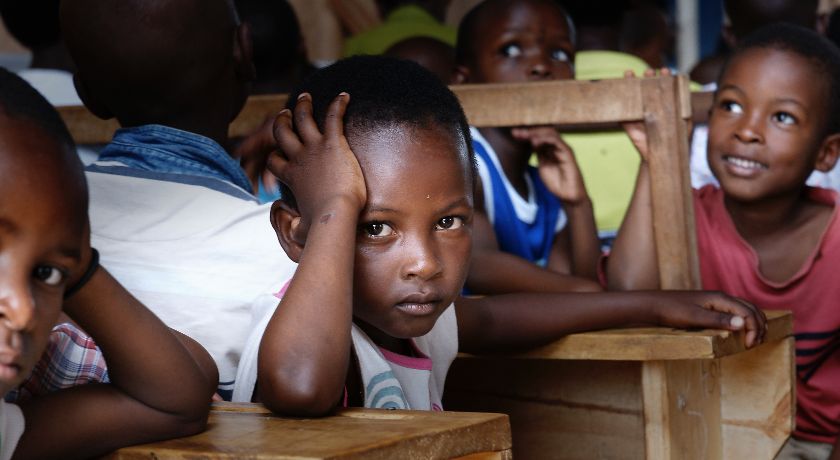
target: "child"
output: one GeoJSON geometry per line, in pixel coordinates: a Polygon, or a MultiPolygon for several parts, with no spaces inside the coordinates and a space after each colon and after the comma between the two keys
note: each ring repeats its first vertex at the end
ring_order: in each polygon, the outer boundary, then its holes
{"type": "Polygon", "coordinates": [[[270,300],[294,271],[294,264],[277,248],[275,235],[267,225],[271,205],[258,205],[250,181],[236,160],[225,149],[228,142],[228,126],[242,108],[253,71],[247,26],[239,24],[230,0],[180,0],[103,2],[96,0],[62,0],[61,5],[62,32],[77,65],[76,83],[90,111],[104,118],[116,117],[122,127],[101,152],[100,160],[86,170],[91,192],[91,238],[108,267],[125,287],[171,327],[195,339],[211,353],[220,371],[219,394],[227,400],[231,396],[239,358],[249,332],[251,306],[264,298],[270,300]]]}
{"type": "Polygon", "coordinates": [[[75,153],[73,142],[57,113],[42,96],[16,76],[0,68],[0,203],[0,389],[4,394],[18,385],[29,373],[44,350],[51,330],[64,304],[64,312],[96,338],[110,364],[110,384],[85,385],[33,399],[19,406],[0,401],[0,458],[86,458],[102,455],[119,447],[197,433],[204,428],[217,376],[206,375],[186,346],[148,310],[126,292],[98,263],[96,252],[89,245],[87,210],[87,190],[81,163],[75,153]]]}
{"type": "MultiPolygon", "coordinates": [[[[822,443],[825,459],[840,430],[840,357],[836,352],[840,338],[840,310],[836,307],[840,292],[837,281],[836,258],[840,251],[840,235],[835,192],[804,185],[812,170],[829,171],[835,166],[840,146],[840,51],[815,33],[789,24],[764,28],[742,42],[728,61],[721,76],[710,117],[708,161],[721,187],[707,186],[693,193],[703,289],[718,289],[749,300],[761,308],[793,310],[797,360],[797,421],[792,444],[822,443]]],[[[631,208],[620,231],[607,265],[610,286],[627,289],[657,288],[657,266],[651,234],[650,179],[646,162],[642,163],[631,208]]],[[[643,132],[632,130],[637,142],[644,160],[647,147],[643,132]]]]}
{"type": "MultiPolygon", "coordinates": [[[[472,129],[473,147],[477,154],[479,181],[477,185],[475,225],[476,238],[472,264],[466,286],[472,293],[485,294],[525,291],[584,291],[601,290],[595,279],[600,250],[593,214],[593,208],[571,150],[560,138],[554,127],[492,128],[472,129]],[[535,150],[539,157],[539,168],[530,167],[528,163],[535,150]]],[[[573,78],[574,30],[566,14],[555,2],[548,0],[487,0],[471,10],[460,23],[456,54],[456,83],[522,82],[573,78]]]]}
{"type": "Polygon", "coordinates": [[[312,75],[289,101],[295,112],[284,110],[277,118],[275,131],[282,154],[273,156],[270,167],[289,188],[272,208],[272,222],[284,251],[300,265],[277,308],[256,314],[260,320],[241,359],[234,400],[258,399],[276,412],[294,415],[324,415],[339,405],[440,410],[445,373],[458,351],[482,352],[530,347],[545,343],[571,332],[641,323],[745,329],[748,347],[760,342],[765,320],[752,306],[729,297],[710,293],[608,293],[524,294],[477,298],[459,298],[468,269],[472,238],[474,167],[468,125],[455,96],[432,74],[412,62],[365,56],[341,61],[312,75]]]}

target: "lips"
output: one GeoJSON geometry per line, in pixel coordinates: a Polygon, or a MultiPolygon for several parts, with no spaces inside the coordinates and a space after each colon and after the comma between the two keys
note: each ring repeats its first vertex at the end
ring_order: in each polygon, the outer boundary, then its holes
{"type": "Polygon", "coordinates": [[[407,296],[394,306],[399,310],[410,315],[417,316],[424,316],[435,312],[437,304],[441,301],[440,297],[434,293],[415,293],[407,296]]]}
{"type": "Polygon", "coordinates": [[[768,169],[768,165],[754,160],[739,156],[726,154],[721,157],[728,171],[735,176],[750,177],[768,169]]]}
{"type": "Polygon", "coordinates": [[[0,381],[8,381],[15,380],[18,376],[21,370],[21,366],[18,363],[19,356],[7,353],[0,353],[0,381]]]}

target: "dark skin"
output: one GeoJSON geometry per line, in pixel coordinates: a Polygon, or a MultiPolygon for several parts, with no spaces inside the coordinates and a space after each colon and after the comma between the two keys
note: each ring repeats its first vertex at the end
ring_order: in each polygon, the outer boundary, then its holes
{"type": "MultiPolygon", "coordinates": [[[[504,172],[519,195],[526,199],[528,190],[525,178],[528,162],[533,152],[538,153],[540,177],[552,193],[559,198],[569,219],[567,227],[556,235],[546,267],[542,268],[520,257],[501,251],[492,226],[484,209],[483,190],[479,180],[476,196],[475,236],[472,268],[467,281],[467,288],[477,293],[592,291],[599,291],[596,266],[600,253],[592,206],[572,151],[562,140],[554,127],[522,127],[518,128],[484,128],[479,130],[496,152],[504,172]]],[[[477,27],[484,35],[473,46],[473,56],[456,66],[455,83],[523,82],[573,78],[574,40],[565,14],[552,3],[539,1],[521,1],[504,5],[482,16],[483,22],[477,27]]]]}
{"type": "MultiPolygon", "coordinates": [[[[205,136],[229,149],[228,125],[238,115],[247,97],[250,83],[255,77],[248,26],[237,22],[232,5],[228,0],[172,0],[152,3],[139,0],[115,3],[86,0],[61,1],[62,32],[69,50],[77,65],[75,81],[80,98],[93,113],[103,119],[116,118],[123,127],[159,124],[205,136]],[[180,18],[176,23],[171,18],[180,18]]],[[[255,182],[265,163],[265,157],[252,158],[247,151],[233,151],[233,157],[245,157],[250,178],[255,182]]]]}
{"type": "Polygon", "coordinates": [[[4,394],[22,381],[36,364],[48,341],[50,331],[62,310],[89,333],[101,348],[109,366],[110,384],[92,384],[63,390],[28,401],[22,405],[27,427],[16,449],[14,458],[86,458],[99,456],[122,446],[193,434],[203,430],[218,376],[208,354],[193,343],[185,344],[100,267],[84,287],[64,302],[64,289],[75,284],[90,263],[91,253],[86,212],[86,192],[83,173],[72,149],[61,146],[30,121],[3,117],[0,127],[0,166],[5,175],[0,187],[5,198],[0,205],[0,260],[0,385],[4,394]]]}
{"type": "MultiPolygon", "coordinates": [[[[792,53],[773,50],[757,49],[747,51],[737,57],[719,81],[720,87],[711,113],[708,157],[710,166],[725,193],[725,205],[738,232],[757,254],[762,275],[772,281],[781,283],[792,277],[815,250],[831,216],[832,208],[809,200],[803,194],[806,179],[812,170],[828,171],[835,165],[840,149],[840,134],[822,135],[826,106],[821,102],[828,89],[805,70],[814,69],[808,61],[792,53]],[[784,73],[767,71],[772,67],[790,69],[784,73]]],[[[648,289],[658,287],[658,271],[651,231],[649,172],[647,162],[643,160],[630,209],[613,247],[607,270],[610,287],[618,289],[648,289]]],[[[627,130],[644,159],[648,153],[644,130],[634,125],[627,130]]]]}
{"type": "Polygon", "coordinates": [[[379,345],[399,353],[405,350],[409,339],[429,332],[445,308],[456,308],[460,350],[475,353],[528,348],[549,342],[569,333],[632,324],[658,324],[681,327],[697,326],[746,331],[745,340],[748,347],[759,343],[765,331],[765,318],[753,306],[722,294],[676,292],[528,294],[466,298],[459,296],[467,271],[474,222],[472,180],[465,140],[442,128],[397,126],[345,134],[342,117],[351,96],[338,96],[328,110],[323,134],[311,117],[311,98],[304,93],[293,111],[281,111],[272,130],[263,130],[265,148],[273,145],[284,153],[272,156],[270,168],[293,191],[297,206],[277,201],[271,218],[282,247],[300,265],[283,299],[267,327],[259,350],[259,399],[277,413],[300,416],[325,416],[339,404],[345,388],[354,389],[350,329],[353,320],[379,345]]]}

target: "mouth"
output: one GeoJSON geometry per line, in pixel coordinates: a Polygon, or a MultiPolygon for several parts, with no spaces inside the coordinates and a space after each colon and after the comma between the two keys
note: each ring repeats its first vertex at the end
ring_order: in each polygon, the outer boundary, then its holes
{"type": "Polygon", "coordinates": [[[749,159],[732,155],[723,155],[722,159],[731,171],[738,175],[751,175],[756,173],[768,169],[767,165],[754,160],[749,159]]]}
{"type": "Polygon", "coordinates": [[[4,356],[0,356],[0,381],[11,381],[17,379],[21,371],[21,365],[17,363],[17,359],[12,357],[4,356]]]}
{"type": "Polygon", "coordinates": [[[408,296],[395,305],[397,309],[407,314],[414,316],[424,316],[434,313],[441,300],[439,297],[432,293],[420,294],[422,293],[416,293],[408,296]]]}

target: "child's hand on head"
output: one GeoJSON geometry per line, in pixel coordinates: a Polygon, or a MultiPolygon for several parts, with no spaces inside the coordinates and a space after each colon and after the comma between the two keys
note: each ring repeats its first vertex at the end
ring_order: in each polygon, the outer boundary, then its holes
{"type": "Polygon", "coordinates": [[[668,295],[662,305],[657,306],[660,325],[684,328],[699,327],[734,331],[745,330],[745,345],[749,348],[757,345],[763,342],[766,331],[766,317],[763,311],[746,301],[720,292],[692,291],[681,292],[671,291],[665,291],[668,295]]]}
{"type": "Polygon", "coordinates": [[[574,205],[586,201],[588,197],[581,173],[576,162],[573,151],[561,138],[555,127],[549,126],[541,126],[539,127],[521,127],[512,129],[511,134],[517,140],[529,142],[538,156],[540,177],[551,193],[568,205],[574,205]]]}
{"type": "MultiPolygon", "coordinates": [[[[621,123],[623,128],[642,157],[642,161],[648,161],[648,151],[647,134],[645,128],[644,122],[639,121],[621,123]]],[[[672,76],[671,70],[667,68],[663,68],[658,71],[650,68],[644,71],[644,78],[649,78],[657,76],[672,76]]],[[[635,74],[631,69],[624,72],[624,77],[629,79],[636,78],[635,74]]]]}
{"type": "Polygon", "coordinates": [[[312,98],[307,92],[299,96],[293,115],[287,108],[278,114],[274,127],[274,135],[280,148],[269,160],[269,170],[291,189],[301,216],[302,224],[301,231],[307,232],[309,220],[322,208],[330,205],[336,200],[348,200],[361,211],[366,201],[366,187],[361,168],[344,135],[343,118],[350,96],[344,92],[337,96],[327,110],[324,132],[320,132],[312,114],[312,98]]]}

